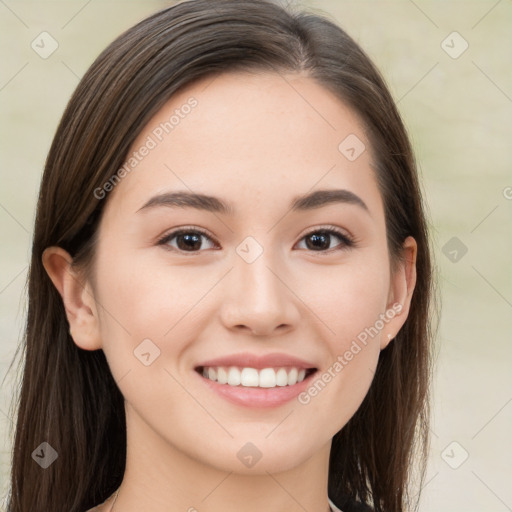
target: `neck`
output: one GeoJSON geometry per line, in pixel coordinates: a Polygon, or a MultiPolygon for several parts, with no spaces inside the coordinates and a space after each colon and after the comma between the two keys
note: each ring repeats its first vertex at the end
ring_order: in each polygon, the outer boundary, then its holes
{"type": "MultiPolygon", "coordinates": [[[[229,510],[243,510],[247,512],[281,512],[285,510],[289,512],[330,512],[327,495],[328,465],[331,442],[325,445],[292,468],[277,468],[264,465],[264,453],[259,462],[244,473],[238,472],[243,465],[229,461],[233,467],[219,468],[189,455],[171,444],[155,432],[127,406],[127,453],[125,474],[111,512],[135,512],[141,510],[151,510],[155,512],[166,512],[178,510],[190,512],[198,512],[206,509],[210,512],[225,512],[229,510]]],[[[245,443],[236,443],[241,447],[245,443]]]]}

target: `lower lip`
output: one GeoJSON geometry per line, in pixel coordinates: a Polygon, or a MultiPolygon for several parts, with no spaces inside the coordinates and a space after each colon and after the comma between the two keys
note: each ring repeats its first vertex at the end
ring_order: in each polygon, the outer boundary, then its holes
{"type": "Polygon", "coordinates": [[[296,397],[308,387],[312,378],[316,375],[317,371],[313,372],[301,382],[294,385],[270,388],[266,388],[239,386],[231,386],[227,384],[220,384],[204,377],[196,371],[193,372],[213,391],[223,398],[230,402],[235,404],[253,408],[261,408],[278,407],[290,401],[296,397]]]}

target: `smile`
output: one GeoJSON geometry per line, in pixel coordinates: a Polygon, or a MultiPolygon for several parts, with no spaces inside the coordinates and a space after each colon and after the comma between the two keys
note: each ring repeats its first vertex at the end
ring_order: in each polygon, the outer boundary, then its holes
{"type": "Polygon", "coordinates": [[[252,408],[270,408],[282,406],[295,398],[309,386],[313,377],[317,372],[317,368],[300,369],[296,367],[282,368],[264,368],[259,370],[249,367],[201,367],[196,368],[194,372],[207,387],[209,391],[213,391],[216,395],[232,404],[252,408]]]}
{"type": "Polygon", "coordinates": [[[292,386],[303,381],[308,376],[314,372],[314,368],[307,369],[295,367],[287,368],[265,368],[260,370],[249,367],[242,368],[233,366],[229,367],[217,366],[219,367],[201,367],[198,369],[202,376],[212,381],[232,386],[268,388],[292,386]]]}

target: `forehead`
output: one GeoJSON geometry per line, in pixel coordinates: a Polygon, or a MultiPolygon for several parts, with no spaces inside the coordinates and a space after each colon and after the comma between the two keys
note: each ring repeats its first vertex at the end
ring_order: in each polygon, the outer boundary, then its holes
{"type": "Polygon", "coordinates": [[[269,205],[289,203],[289,198],[304,194],[314,188],[346,188],[360,195],[364,192],[370,203],[378,197],[369,144],[363,125],[357,114],[333,94],[308,76],[295,74],[259,73],[236,72],[203,78],[175,93],[139,134],[127,156],[125,168],[129,171],[113,191],[111,201],[131,210],[139,208],[153,194],[176,190],[203,193],[224,198],[237,212],[247,205],[265,202],[269,205]]]}

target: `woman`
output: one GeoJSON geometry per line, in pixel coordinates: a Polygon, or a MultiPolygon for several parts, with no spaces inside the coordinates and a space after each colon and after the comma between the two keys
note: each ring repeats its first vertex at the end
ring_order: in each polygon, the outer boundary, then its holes
{"type": "Polygon", "coordinates": [[[431,267],[425,218],[413,155],[403,123],[380,74],[360,47],[339,27],[319,15],[291,12],[268,1],[194,0],[160,11],[128,30],[104,50],[81,80],[63,115],[48,156],[40,190],[31,262],[25,360],[14,449],[9,511],[210,511],[403,511],[416,505],[408,490],[413,461],[418,463],[422,477],[428,445],[428,409],[431,267]]]}

